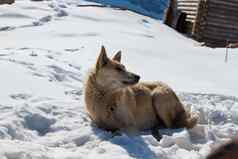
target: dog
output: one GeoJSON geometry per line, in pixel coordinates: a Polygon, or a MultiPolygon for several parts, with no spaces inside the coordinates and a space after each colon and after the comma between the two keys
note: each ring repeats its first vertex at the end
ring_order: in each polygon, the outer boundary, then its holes
{"type": "Polygon", "coordinates": [[[235,139],[234,139],[227,143],[221,146],[214,151],[212,153],[208,155],[207,159],[237,159],[238,157],[238,138],[237,138],[235,139]]]}
{"type": "Polygon", "coordinates": [[[129,134],[133,134],[139,131],[149,130],[153,130],[163,125],[166,128],[193,128],[196,124],[198,120],[198,116],[185,109],[177,96],[171,88],[162,82],[139,82],[140,76],[127,70],[125,66],[121,62],[121,51],[117,52],[111,60],[107,55],[106,50],[103,45],[95,66],[89,73],[85,83],[85,98],[86,108],[91,119],[99,127],[111,131],[122,131],[129,134]]]}

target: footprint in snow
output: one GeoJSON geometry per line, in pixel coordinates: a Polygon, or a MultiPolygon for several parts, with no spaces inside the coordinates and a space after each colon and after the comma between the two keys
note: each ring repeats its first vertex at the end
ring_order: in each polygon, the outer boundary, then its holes
{"type": "Polygon", "coordinates": [[[74,80],[75,81],[81,81],[79,82],[83,81],[81,79],[81,75],[77,73],[63,69],[63,68],[53,65],[49,65],[48,67],[50,70],[49,75],[50,81],[54,81],[61,82],[74,80]]]}
{"type": "Polygon", "coordinates": [[[29,56],[36,57],[38,56],[38,54],[32,51],[33,52],[29,54],[29,56]]]}
{"type": "Polygon", "coordinates": [[[54,59],[54,57],[50,55],[46,55],[47,58],[50,59],[54,59]]]}
{"type": "Polygon", "coordinates": [[[43,24],[51,21],[52,20],[52,16],[49,15],[41,18],[37,21],[33,22],[33,26],[39,26],[43,25],[43,24]]]}
{"type": "Polygon", "coordinates": [[[82,69],[80,68],[82,67],[78,66],[72,64],[68,64],[69,66],[79,71],[82,69]]]}
{"type": "Polygon", "coordinates": [[[56,13],[57,11],[56,15],[57,17],[61,17],[68,16],[68,14],[65,10],[61,9],[56,9],[56,13]]]}
{"type": "Polygon", "coordinates": [[[14,94],[10,95],[11,98],[15,100],[26,100],[32,97],[31,95],[27,94],[20,93],[18,94],[14,94]]]}
{"type": "Polygon", "coordinates": [[[65,49],[65,51],[70,52],[75,52],[80,50],[77,48],[67,48],[69,49],[65,49]]]}
{"type": "Polygon", "coordinates": [[[80,96],[82,95],[82,90],[72,90],[70,91],[66,91],[64,92],[66,96],[67,95],[71,96],[76,100],[80,100],[80,96]]]}
{"type": "Polygon", "coordinates": [[[5,27],[1,27],[0,30],[1,31],[10,31],[16,29],[16,27],[12,26],[3,26],[5,27]]]}

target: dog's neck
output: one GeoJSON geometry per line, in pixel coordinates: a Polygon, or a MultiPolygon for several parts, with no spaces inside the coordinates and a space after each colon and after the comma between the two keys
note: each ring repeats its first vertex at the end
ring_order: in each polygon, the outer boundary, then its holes
{"type": "Polygon", "coordinates": [[[105,97],[107,93],[107,89],[106,91],[101,85],[97,83],[96,76],[96,75],[93,76],[89,79],[92,81],[90,81],[94,87],[95,91],[102,97],[105,97]]]}
{"type": "Polygon", "coordinates": [[[92,71],[89,76],[88,82],[90,82],[90,83],[94,88],[95,91],[100,97],[105,98],[106,96],[110,96],[110,94],[111,94],[117,90],[119,89],[115,87],[112,86],[114,85],[110,85],[110,87],[108,87],[104,86],[97,82],[96,76],[96,72],[94,71],[92,71]]]}

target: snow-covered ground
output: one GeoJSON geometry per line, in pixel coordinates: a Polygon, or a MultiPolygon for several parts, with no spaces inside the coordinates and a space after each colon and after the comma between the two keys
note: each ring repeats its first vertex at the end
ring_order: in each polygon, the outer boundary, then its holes
{"type": "Polygon", "coordinates": [[[238,76],[237,72],[238,64],[238,49],[230,50],[228,62],[224,63],[225,49],[212,49],[198,46],[196,42],[181,35],[164,25],[160,21],[128,11],[113,8],[97,7],[81,7],[85,4],[92,4],[92,2],[69,0],[37,2],[23,1],[18,1],[13,5],[0,5],[0,124],[0,159],[54,159],[105,158],[176,159],[202,159],[213,149],[230,138],[238,135],[238,76]],[[99,129],[92,125],[90,120],[85,111],[85,105],[83,99],[83,81],[87,71],[95,62],[96,57],[102,44],[106,46],[110,55],[121,49],[123,53],[123,62],[132,71],[141,75],[143,80],[160,80],[165,82],[175,89],[182,101],[200,115],[199,125],[190,131],[184,130],[161,130],[163,137],[159,143],[146,131],[137,136],[128,136],[124,134],[117,136],[99,129]]]}

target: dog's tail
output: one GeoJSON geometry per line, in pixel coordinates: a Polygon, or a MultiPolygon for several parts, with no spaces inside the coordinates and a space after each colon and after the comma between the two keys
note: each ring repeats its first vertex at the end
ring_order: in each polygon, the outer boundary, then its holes
{"type": "Polygon", "coordinates": [[[198,122],[199,118],[198,114],[191,111],[191,107],[189,106],[186,107],[188,108],[184,111],[186,111],[186,117],[187,115],[186,120],[186,122],[184,123],[186,123],[185,127],[189,129],[193,128],[198,122]]]}
{"type": "Polygon", "coordinates": [[[184,110],[182,112],[178,113],[178,114],[174,121],[176,123],[176,127],[179,128],[183,127],[189,129],[193,128],[198,122],[199,118],[199,116],[195,113],[193,113],[188,107],[187,110],[184,106],[184,110]]]}
{"type": "Polygon", "coordinates": [[[193,128],[198,122],[199,117],[197,116],[199,115],[197,115],[193,113],[192,113],[189,118],[188,118],[186,123],[187,123],[185,127],[189,129],[193,128]]]}

